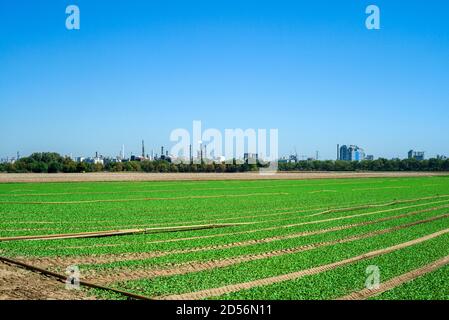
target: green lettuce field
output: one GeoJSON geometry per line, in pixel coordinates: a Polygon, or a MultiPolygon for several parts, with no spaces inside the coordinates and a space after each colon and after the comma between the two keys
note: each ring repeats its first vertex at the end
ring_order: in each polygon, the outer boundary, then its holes
{"type": "MultiPolygon", "coordinates": [[[[18,183],[0,183],[0,256],[5,257],[61,274],[70,266],[79,266],[81,280],[155,299],[449,299],[449,177],[443,177],[298,180],[136,182],[18,183]],[[366,288],[372,266],[378,267],[380,283],[375,287],[366,288]]],[[[90,295],[107,299],[126,299],[123,295],[106,290],[83,288],[90,295]]]]}

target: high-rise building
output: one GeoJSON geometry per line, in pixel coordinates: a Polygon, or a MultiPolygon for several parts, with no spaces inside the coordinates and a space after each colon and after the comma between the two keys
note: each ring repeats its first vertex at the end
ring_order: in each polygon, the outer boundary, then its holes
{"type": "Polygon", "coordinates": [[[360,161],[365,160],[365,153],[363,149],[355,145],[351,145],[348,147],[344,145],[340,147],[339,154],[339,160],[346,161],[360,161]]]}
{"type": "Polygon", "coordinates": [[[348,149],[349,148],[345,145],[342,145],[340,148],[339,156],[339,160],[346,161],[351,161],[350,156],[348,149]]]}
{"type": "Polygon", "coordinates": [[[425,158],[425,152],[419,151],[410,150],[408,153],[408,159],[414,159],[418,161],[423,161],[425,158]]]}

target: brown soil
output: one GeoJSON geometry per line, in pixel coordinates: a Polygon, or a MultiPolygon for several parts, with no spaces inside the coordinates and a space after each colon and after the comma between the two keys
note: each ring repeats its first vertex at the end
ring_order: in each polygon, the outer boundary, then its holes
{"type": "Polygon", "coordinates": [[[253,288],[253,287],[264,286],[296,279],[306,276],[320,273],[328,271],[350,264],[385,254],[408,247],[436,238],[445,234],[449,233],[449,229],[445,229],[426,236],[386,248],[369,252],[358,256],[328,264],[287,274],[241,283],[229,285],[217,288],[208,289],[195,292],[156,297],[157,299],[166,300],[187,300],[204,299],[210,297],[220,296],[225,294],[253,288]]]}
{"type": "Polygon", "coordinates": [[[0,261],[0,300],[93,300],[94,298],[86,294],[85,292],[76,290],[67,290],[64,283],[57,281],[52,278],[14,266],[4,263],[0,261]]]}
{"type": "Polygon", "coordinates": [[[397,277],[391,279],[385,282],[381,283],[378,289],[364,289],[339,298],[336,300],[363,300],[375,296],[392,289],[405,283],[411,281],[428,273],[430,273],[440,268],[449,264],[449,256],[445,257],[422,267],[401,275],[397,277]]]}
{"type": "Polygon", "coordinates": [[[419,172],[281,172],[271,175],[262,175],[257,172],[237,173],[120,173],[103,172],[99,173],[70,173],[48,174],[36,174],[32,173],[16,174],[0,173],[0,182],[49,182],[94,181],[153,181],[200,180],[269,180],[288,179],[292,180],[305,179],[344,178],[392,177],[412,177],[435,176],[448,175],[449,173],[419,172]]]}

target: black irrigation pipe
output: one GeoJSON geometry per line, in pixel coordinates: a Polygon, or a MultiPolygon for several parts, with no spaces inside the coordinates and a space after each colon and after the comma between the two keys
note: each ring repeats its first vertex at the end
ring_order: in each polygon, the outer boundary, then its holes
{"type": "Polygon", "coordinates": [[[146,234],[165,233],[172,232],[189,231],[219,228],[241,225],[248,224],[252,223],[233,223],[231,224],[212,224],[206,225],[186,226],[172,227],[156,228],[134,229],[117,230],[109,231],[87,232],[83,233],[63,234],[52,234],[44,235],[26,236],[6,237],[0,238],[0,242],[7,241],[32,240],[72,239],[79,238],[95,238],[113,236],[127,235],[138,234],[146,234]]]}
{"type": "MultiPolygon", "coordinates": [[[[59,280],[65,281],[67,278],[67,276],[38,267],[19,261],[13,259],[0,256],[0,261],[10,264],[16,265],[33,272],[37,272],[42,274],[56,278],[59,280]]],[[[133,299],[140,300],[154,300],[148,297],[136,294],[125,291],[104,286],[90,282],[80,280],[80,284],[85,286],[91,288],[99,289],[107,291],[111,291],[133,299]]]]}

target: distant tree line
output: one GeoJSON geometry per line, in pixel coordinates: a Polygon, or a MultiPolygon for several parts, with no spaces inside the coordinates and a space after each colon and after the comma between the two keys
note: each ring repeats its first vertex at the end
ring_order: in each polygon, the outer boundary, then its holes
{"type": "Polygon", "coordinates": [[[330,160],[320,161],[315,160],[307,161],[302,161],[287,163],[279,163],[279,170],[282,171],[449,171],[449,159],[438,159],[434,158],[426,160],[419,161],[415,159],[392,159],[392,160],[380,158],[376,160],[352,161],[334,161],[330,160]]]}
{"type": "Polygon", "coordinates": [[[68,157],[63,157],[57,153],[46,152],[44,153],[34,153],[30,156],[21,158],[13,163],[0,163],[0,171],[15,173],[27,173],[31,172],[36,173],[52,173],[65,172],[69,173],[82,172],[88,172],[103,171],[104,169],[102,165],[74,161],[68,157]]]}
{"type": "MultiPolygon", "coordinates": [[[[0,172],[21,173],[54,173],[63,172],[67,173],[86,172],[99,172],[103,171],[116,172],[228,172],[238,172],[257,171],[259,167],[263,167],[260,163],[256,164],[238,163],[234,160],[232,164],[218,163],[188,164],[183,163],[179,164],[172,163],[164,160],[147,161],[106,162],[104,165],[85,162],[76,162],[68,157],[63,157],[56,153],[33,153],[31,156],[22,158],[14,163],[0,163],[0,172]]],[[[312,160],[293,162],[279,162],[279,171],[449,171],[449,159],[432,159],[420,161],[413,159],[395,159],[391,160],[385,159],[378,159],[376,160],[355,162],[343,161],[334,161],[330,160],[322,161],[312,160]]]]}
{"type": "Polygon", "coordinates": [[[66,173],[97,172],[105,171],[114,172],[175,172],[236,172],[257,171],[260,165],[252,164],[238,164],[234,160],[232,164],[218,163],[188,164],[177,164],[162,160],[151,161],[147,160],[142,161],[108,162],[104,164],[84,162],[76,162],[68,157],[63,157],[56,153],[33,153],[31,156],[22,158],[12,163],[0,163],[0,172],[19,173],[55,173],[62,172],[66,173]]]}

